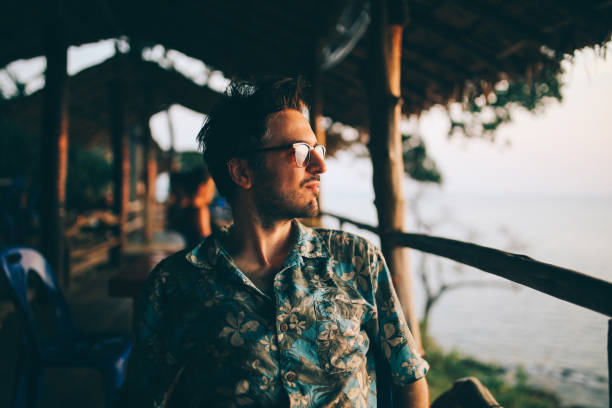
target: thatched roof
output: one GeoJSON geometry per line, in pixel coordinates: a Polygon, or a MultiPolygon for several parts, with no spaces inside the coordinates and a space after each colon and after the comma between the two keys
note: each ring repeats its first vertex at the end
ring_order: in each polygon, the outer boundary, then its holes
{"type": "MultiPolygon", "coordinates": [[[[403,37],[402,93],[405,113],[417,113],[435,103],[443,103],[462,96],[467,81],[479,87],[483,81],[490,84],[504,77],[512,79],[534,77],[547,70],[558,71],[562,56],[579,48],[601,44],[609,40],[612,30],[612,1],[608,0],[504,0],[433,1],[415,0],[409,3],[408,22],[403,37]]],[[[64,2],[61,14],[70,44],[79,44],[125,35],[133,45],[143,46],[159,43],[201,60],[230,76],[246,76],[259,73],[312,73],[319,58],[318,49],[337,33],[337,20],[347,3],[362,8],[364,2],[359,0],[309,1],[186,1],[182,2],[101,0],[94,2],[64,2]]],[[[366,74],[366,34],[340,64],[325,72],[322,77],[324,114],[347,124],[358,126],[367,125],[366,97],[362,79],[366,74]]],[[[1,66],[19,58],[33,57],[44,53],[44,29],[51,12],[45,5],[51,3],[40,0],[35,2],[10,2],[3,6],[3,14],[7,17],[0,28],[1,66]]]]}
{"type": "MultiPolygon", "coordinates": [[[[124,124],[127,130],[140,126],[154,114],[174,104],[179,104],[196,111],[205,112],[210,110],[220,95],[209,88],[197,85],[177,72],[169,69],[164,69],[154,62],[148,62],[125,55],[113,58],[101,64],[82,71],[68,79],[69,129],[71,143],[88,146],[104,146],[110,149],[110,105],[111,101],[110,92],[113,81],[120,75],[122,83],[121,103],[124,109],[124,124]]],[[[0,116],[20,125],[30,132],[40,132],[42,101],[42,89],[30,95],[8,101],[0,109],[0,116]]]]}

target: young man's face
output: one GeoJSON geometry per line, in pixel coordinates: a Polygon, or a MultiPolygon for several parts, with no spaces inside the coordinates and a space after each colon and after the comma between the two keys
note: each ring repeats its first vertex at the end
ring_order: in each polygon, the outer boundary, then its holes
{"type": "MultiPolygon", "coordinates": [[[[285,150],[264,152],[264,169],[257,170],[254,178],[253,191],[257,208],[261,216],[270,220],[288,219],[314,216],[318,214],[319,174],[326,172],[326,166],[321,156],[314,151],[310,151],[310,160],[305,167],[298,167],[295,162],[293,149],[289,147],[285,150]]],[[[263,147],[270,147],[302,142],[315,146],[317,141],[308,121],[298,110],[288,109],[270,116],[268,123],[270,138],[263,147]]]]}

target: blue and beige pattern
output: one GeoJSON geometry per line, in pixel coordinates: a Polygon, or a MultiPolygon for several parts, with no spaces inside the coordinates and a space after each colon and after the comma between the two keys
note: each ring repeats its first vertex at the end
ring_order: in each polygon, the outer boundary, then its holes
{"type": "Polygon", "coordinates": [[[121,397],[126,406],[211,407],[269,407],[280,406],[303,407],[376,407],[376,386],[373,350],[378,350],[389,363],[395,385],[404,385],[422,378],[428,370],[427,362],[420,357],[404,319],[386,266],[379,250],[366,240],[346,232],[307,228],[295,220],[293,227],[296,243],[274,281],[274,293],[264,294],[237,268],[221,245],[219,236],[211,236],[190,252],[179,252],[160,263],[150,275],[137,310],[135,328],[136,342],[128,367],[128,377],[121,397]]]}

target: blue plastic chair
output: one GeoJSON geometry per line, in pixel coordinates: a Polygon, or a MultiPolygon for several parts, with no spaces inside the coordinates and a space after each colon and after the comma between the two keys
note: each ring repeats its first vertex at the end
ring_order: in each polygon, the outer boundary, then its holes
{"type": "Polygon", "coordinates": [[[27,331],[23,337],[23,345],[19,361],[13,399],[14,408],[29,408],[38,407],[44,367],[73,367],[94,368],[101,372],[104,378],[105,406],[111,408],[116,392],[123,383],[127,360],[132,347],[131,337],[127,334],[107,335],[82,335],[75,327],[66,302],[50,266],[41,254],[34,249],[23,247],[15,247],[0,251],[0,268],[6,276],[14,294],[14,302],[17,310],[24,316],[27,331]],[[57,323],[56,334],[50,339],[42,339],[37,330],[34,317],[28,299],[28,274],[34,272],[39,276],[46,290],[50,304],[53,308],[57,323]]]}

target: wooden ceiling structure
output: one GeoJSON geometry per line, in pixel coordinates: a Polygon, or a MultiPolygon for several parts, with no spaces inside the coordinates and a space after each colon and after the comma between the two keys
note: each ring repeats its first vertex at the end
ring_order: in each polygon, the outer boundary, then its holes
{"type": "MultiPolygon", "coordinates": [[[[175,49],[223,72],[226,77],[248,77],[259,74],[304,74],[313,81],[312,112],[315,133],[322,135],[317,118],[324,115],[348,125],[369,129],[375,197],[382,248],[408,321],[418,342],[419,335],[405,250],[388,238],[388,232],[404,230],[403,165],[399,122],[402,114],[418,113],[434,104],[443,104],[491,89],[498,80],[535,80],[544,73],[559,72],[562,58],[582,47],[601,45],[609,41],[612,30],[612,0],[469,0],[460,2],[447,0],[341,0],[317,1],[273,0],[258,2],[247,0],[223,1],[99,0],[92,2],[69,0],[37,0],[30,2],[10,2],[1,8],[6,17],[0,27],[0,67],[18,59],[47,55],[46,87],[43,94],[41,128],[48,178],[42,195],[51,205],[41,217],[46,253],[53,265],[61,264],[61,224],[66,161],[67,123],[66,47],[111,38],[125,38],[135,50],[161,43],[166,49],[175,49]]],[[[115,200],[120,218],[126,214],[125,159],[129,154],[125,142],[126,91],[132,78],[118,69],[108,89],[112,101],[109,116],[115,162],[116,183],[115,200]]],[[[146,88],[164,87],[165,77],[146,88]]],[[[84,92],[96,86],[94,79],[88,87],[74,92],[84,92]]]]}
{"type": "MultiPolygon", "coordinates": [[[[219,98],[220,94],[205,86],[200,86],[176,71],[163,68],[156,63],[121,54],[82,71],[67,79],[68,109],[70,118],[68,122],[68,132],[71,144],[88,147],[95,146],[102,147],[108,150],[112,149],[109,129],[111,122],[111,106],[114,102],[109,91],[119,71],[123,79],[122,102],[124,112],[124,126],[128,129],[141,129],[148,126],[148,121],[152,115],[167,109],[174,104],[178,104],[198,112],[208,112],[219,98]]],[[[27,96],[13,99],[5,103],[0,110],[0,118],[18,124],[32,134],[40,132],[44,89],[27,96]]]]}
{"type": "MultiPolygon", "coordinates": [[[[559,63],[563,56],[583,47],[601,44],[609,40],[612,30],[612,2],[608,0],[550,0],[534,1],[470,0],[461,2],[445,0],[412,0],[407,3],[407,10],[392,10],[391,18],[401,18],[404,26],[402,46],[402,92],[404,113],[417,113],[433,105],[461,98],[467,81],[479,87],[482,81],[490,85],[502,78],[515,79],[534,77],[545,69],[559,70],[559,63]]],[[[369,3],[359,0],[342,0],[301,2],[274,0],[256,3],[247,0],[223,1],[183,1],[177,2],[100,0],[93,2],[60,1],[60,16],[68,44],[75,45],[124,36],[134,45],[142,46],[160,44],[199,59],[230,77],[243,77],[255,74],[286,74],[303,73],[311,77],[321,60],[321,48],[328,42],[338,42],[338,33],[348,28],[337,24],[347,6],[368,9],[369,3]]],[[[341,62],[320,75],[324,115],[349,125],[368,127],[367,93],[362,80],[368,76],[366,37],[362,37],[341,62]]],[[[44,39],[54,1],[10,2],[3,6],[3,14],[8,17],[0,28],[0,67],[17,59],[45,55],[44,39]]]]}

